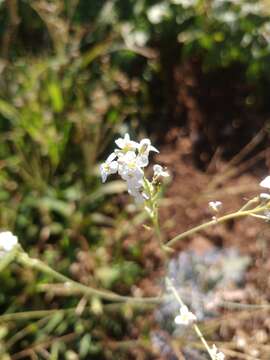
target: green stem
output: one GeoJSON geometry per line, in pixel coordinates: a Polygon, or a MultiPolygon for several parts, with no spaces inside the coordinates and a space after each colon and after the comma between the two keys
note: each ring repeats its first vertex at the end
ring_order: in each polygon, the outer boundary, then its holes
{"type": "Polygon", "coordinates": [[[258,196],[255,197],[250,200],[242,207],[240,209],[238,212],[244,211],[248,209],[251,206],[259,202],[260,200],[258,196]]]}
{"type": "Polygon", "coordinates": [[[244,211],[240,210],[236,212],[222,216],[222,217],[214,219],[208,222],[195,227],[184,232],[176,236],[168,242],[166,244],[167,247],[171,247],[175,245],[178,241],[183,239],[192,235],[213,225],[215,225],[226,222],[227,221],[232,219],[237,218],[243,217],[261,212],[267,209],[267,206],[262,206],[264,207],[260,207],[250,210],[248,210],[244,211]]]}
{"type": "Polygon", "coordinates": [[[112,292],[105,291],[86,286],[67,277],[56,271],[41,261],[37,259],[33,259],[29,257],[26,253],[20,252],[17,257],[17,261],[23,265],[40,271],[49,275],[59,281],[64,283],[67,288],[72,288],[84,294],[89,297],[95,296],[100,298],[104,300],[116,302],[126,302],[131,304],[136,303],[153,303],[157,304],[162,302],[162,298],[154,297],[142,298],[144,297],[136,297],[124,296],[116,294],[112,292]]]}
{"type": "Polygon", "coordinates": [[[158,216],[158,212],[156,208],[154,211],[155,211],[155,215],[153,219],[153,224],[156,235],[159,241],[161,248],[163,244],[162,236],[160,228],[158,216]]]}
{"type": "Polygon", "coordinates": [[[53,315],[56,313],[61,313],[65,314],[72,313],[76,311],[76,308],[70,308],[66,309],[61,309],[41,310],[27,311],[23,312],[19,312],[4,314],[0,316],[0,323],[5,322],[11,321],[36,319],[45,317],[53,315]]]}
{"type": "Polygon", "coordinates": [[[216,360],[215,359],[212,354],[211,352],[211,348],[210,348],[201,331],[197,324],[193,324],[193,327],[197,335],[202,343],[205,347],[209,355],[212,360],[216,360]]]}

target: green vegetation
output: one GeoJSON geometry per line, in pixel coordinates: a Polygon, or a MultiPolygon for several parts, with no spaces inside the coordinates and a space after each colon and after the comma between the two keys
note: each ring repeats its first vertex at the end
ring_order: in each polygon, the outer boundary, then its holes
{"type": "MultiPolygon", "coordinates": [[[[121,242],[127,231],[129,216],[115,194],[122,194],[125,189],[121,182],[114,180],[102,186],[97,165],[110,152],[115,136],[128,128],[131,133],[159,130],[169,115],[169,72],[177,64],[182,64],[195,58],[201,65],[202,72],[222,71],[236,65],[243,69],[245,81],[255,86],[254,97],[259,96],[270,81],[269,63],[270,57],[270,19],[261,2],[243,1],[244,6],[230,1],[205,0],[191,1],[195,5],[181,6],[189,1],[116,0],[20,0],[1,0],[0,5],[0,38],[1,44],[0,79],[0,226],[17,234],[23,247],[32,255],[42,259],[60,272],[68,274],[86,284],[126,294],[146,273],[141,264],[142,244],[128,248],[129,257],[125,257],[121,242]],[[110,228],[121,225],[117,234],[110,228]]],[[[48,351],[52,359],[73,359],[116,358],[110,348],[104,350],[103,341],[122,339],[129,331],[137,311],[128,307],[101,303],[97,297],[90,301],[73,294],[52,295],[58,288],[52,286],[53,279],[13,264],[1,272],[0,308],[3,314],[33,310],[45,310],[12,319],[0,318],[0,358],[7,359],[17,352],[18,358],[30,358],[35,353],[43,359],[42,349],[48,351]]],[[[260,97],[261,110],[266,108],[268,93],[260,97]]],[[[258,103],[251,97],[245,106],[257,108],[258,103]]],[[[134,224],[141,224],[143,214],[134,217],[134,224]]],[[[143,337],[147,338],[150,324],[145,323],[143,337]]]]}

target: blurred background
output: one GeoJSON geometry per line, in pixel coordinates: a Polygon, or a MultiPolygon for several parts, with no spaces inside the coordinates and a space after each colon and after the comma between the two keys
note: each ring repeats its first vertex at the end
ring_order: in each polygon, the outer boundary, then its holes
{"type": "MultiPolygon", "coordinates": [[[[223,211],[234,211],[259,190],[258,181],[269,174],[270,162],[269,144],[270,114],[270,4],[267,0],[46,0],[0,0],[0,227],[15,232],[25,250],[32,256],[40,258],[59,271],[85,284],[126,295],[153,296],[161,294],[165,260],[151,232],[143,227],[147,216],[138,211],[126,194],[124,185],[116,177],[102,186],[97,165],[113,150],[115,138],[128,131],[134,140],[148,136],[161,152],[155,159],[167,167],[172,175],[161,204],[161,222],[167,239],[212,217],[207,205],[209,200],[221,200],[224,204],[223,211]]],[[[51,278],[13,263],[0,273],[0,359],[206,359],[195,340],[191,350],[183,345],[184,334],[173,327],[173,317],[167,325],[165,320],[177,310],[165,307],[153,312],[121,305],[102,304],[98,298],[87,299],[81,295],[69,293],[51,278]],[[19,316],[8,317],[3,314],[25,312],[19,316]]],[[[181,243],[170,267],[170,273],[174,278],[196,276],[188,267],[190,253],[197,253],[194,262],[196,269],[221,263],[214,287],[204,283],[203,290],[193,278],[192,286],[196,296],[203,291],[212,293],[222,278],[223,300],[257,304],[268,304],[270,297],[269,269],[269,224],[247,219],[211,229],[181,243]]],[[[200,315],[207,337],[220,344],[228,359],[270,359],[268,308],[227,308],[214,312],[200,315]]]]}

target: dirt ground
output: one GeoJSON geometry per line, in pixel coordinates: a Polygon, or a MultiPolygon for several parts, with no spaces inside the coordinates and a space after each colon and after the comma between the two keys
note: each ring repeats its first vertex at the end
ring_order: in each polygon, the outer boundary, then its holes
{"type": "MultiPolygon", "coordinates": [[[[233,306],[224,307],[214,322],[214,332],[207,331],[209,322],[205,326],[208,339],[216,342],[226,355],[226,359],[270,359],[270,311],[269,307],[270,295],[270,282],[268,274],[270,270],[270,225],[261,219],[245,218],[231,221],[224,224],[211,227],[182,241],[175,247],[177,256],[187,250],[193,251],[198,254],[202,254],[213,249],[222,249],[235,248],[241,255],[250,257],[249,265],[245,272],[243,284],[240,288],[225,289],[222,296],[225,301],[233,306]]],[[[223,161],[218,150],[209,163],[206,171],[201,171],[194,165],[192,144],[190,138],[177,128],[169,131],[162,149],[156,160],[168,168],[171,174],[171,179],[165,191],[165,198],[160,205],[160,220],[166,241],[188,229],[211,219],[214,214],[209,208],[208,202],[215,200],[222,201],[223,205],[218,216],[238,210],[250,199],[261,192],[258,183],[270,172],[269,149],[254,153],[254,149],[260,143],[261,133],[256,136],[245,148],[229,161],[223,161]]],[[[145,242],[143,260],[147,275],[138,285],[140,295],[149,296],[160,294],[159,280],[164,274],[164,258],[157,246],[151,232],[147,231],[140,227],[140,236],[145,242]]],[[[158,349],[157,359],[202,359],[198,355],[183,353],[180,346],[176,345],[170,355],[162,355],[158,349]]],[[[137,233],[132,235],[125,240],[126,244],[132,245],[137,239],[137,233]]],[[[137,352],[135,358],[140,358],[137,352]]]]}

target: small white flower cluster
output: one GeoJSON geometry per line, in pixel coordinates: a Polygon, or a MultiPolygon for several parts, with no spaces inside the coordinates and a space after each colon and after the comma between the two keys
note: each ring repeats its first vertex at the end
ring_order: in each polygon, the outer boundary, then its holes
{"type": "Polygon", "coordinates": [[[210,348],[210,353],[213,360],[224,360],[225,358],[225,356],[223,352],[218,351],[218,350],[215,344],[214,343],[211,349],[210,348]]]}
{"type": "Polygon", "coordinates": [[[191,324],[195,321],[197,320],[197,318],[193,313],[189,311],[188,307],[186,305],[182,305],[180,308],[180,314],[175,317],[175,320],[174,320],[177,325],[183,325],[187,326],[191,324]]]}
{"type": "Polygon", "coordinates": [[[170,14],[170,10],[168,4],[169,3],[164,2],[152,6],[148,9],[147,14],[148,20],[153,24],[158,24],[162,22],[164,18],[168,16],[170,14]]]}
{"type": "MultiPolygon", "coordinates": [[[[124,138],[118,138],[115,142],[118,147],[107,159],[100,167],[102,182],[107,180],[108,175],[118,173],[123,180],[127,182],[128,193],[134,197],[136,202],[141,203],[146,199],[148,199],[148,195],[144,190],[144,169],[149,163],[149,153],[152,151],[159,152],[151,143],[150,139],[146,138],[141,140],[139,143],[131,140],[129,134],[126,133],[124,138]]],[[[153,168],[154,172],[153,181],[155,181],[160,177],[166,177],[170,175],[161,166],[156,164],[153,168]]]]}
{"type": "Polygon", "coordinates": [[[0,254],[3,255],[6,253],[11,251],[18,243],[18,238],[9,231],[5,231],[0,233],[0,254]]]}
{"type": "Polygon", "coordinates": [[[222,206],[222,202],[220,201],[210,201],[208,204],[212,211],[213,210],[214,212],[218,212],[219,210],[222,206]]]}

